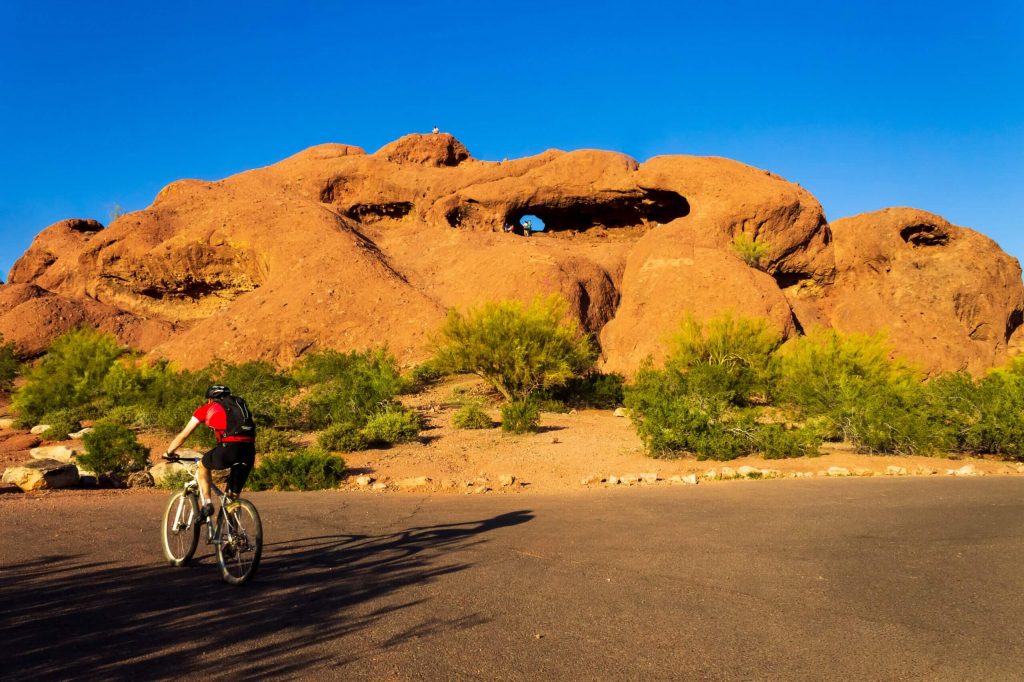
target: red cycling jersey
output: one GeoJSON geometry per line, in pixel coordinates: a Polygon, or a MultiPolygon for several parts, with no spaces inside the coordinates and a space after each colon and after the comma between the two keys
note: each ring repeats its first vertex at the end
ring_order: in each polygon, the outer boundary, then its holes
{"type": "Polygon", "coordinates": [[[223,407],[214,401],[201,406],[193,413],[193,417],[201,422],[215,431],[218,443],[225,442],[252,442],[253,438],[245,436],[230,436],[225,438],[223,434],[227,426],[227,416],[223,407]]]}

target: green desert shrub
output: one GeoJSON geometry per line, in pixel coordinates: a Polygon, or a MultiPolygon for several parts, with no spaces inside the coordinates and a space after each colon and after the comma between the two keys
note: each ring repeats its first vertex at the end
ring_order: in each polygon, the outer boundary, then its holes
{"type": "Polygon", "coordinates": [[[317,435],[317,446],[321,449],[333,452],[350,452],[367,449],[371,443],[364,433],[361,426],[350,422],[339,422],[329,426],[317,435]]]}
{"type": "Polygon", "coordinates": [[[691,315],[684,321],[676,335],[671,340],[666,365],[667,370],[686,374],[688,387],[693,391],[713,396],[737,406],[746,405],[756,399],[765,400],[774,382],[775,374],[774,353],[782,343],[781,334],[770,329],[766,321],[757,318],[737,317],[728,312],[704,322],[699,321],[691,315]]]}
{"type": "Polygon", "coordinates": [[[68,439],[70,433],[76,432],[81,429],[81,424],[76,411],[71,409],[63,409],[47,413],[41,417],[40,423],[50,425],[51,429],[45,432],[44,438],[51,441],[62,441],[68,439]]]}
{"type": "Polygon", "coordinates": [[[780,424],[760,424],[756,430],[755,435],[755,448],[765,459],[776,459],[819,455],[823,440],[821,433],[812,426],[805,426],[794,428],[787,428],[780,424]]]}
{"type": "Polygon", "coordinates": [[[403,391],[406,384],[400,373],[395,358],[385,351],[343,353],[335,351],[325,351],[306,355],[293,372],[296,381],[308,390],[299,404],[305,426],[312,429],[322,429],[336,423],[352,423],[362,426],[371,415],[390,403],[403,391]]]}
{"type": "Polygon", "coordinates": [[[494,427],[491,419],[483,409],[479,401],[471,401],[466,403],[455,412],[453,416],[453,424],[456,428],[463,429],[486,429],[494,427]]]}
{"type": "Polygon", "coordinates": [[[192,480],[192,475],[186,470],[180,469],[176,469],[162,479],[155,487],[168,490],[181,490],[188,481],[192,480]]]}
{"type": "Polygon", "coordinates": [[[557,297],[536,300],[528,306],[515,302],[488,303],[464,313],[452,309],[441,330],[436,345],[436,366],[447,373],[469,372],[481,377],[495,388],[506,400],[522,402],[537,391],[563,385],[572,378],[581,376],[591,368],[596,358],[596,352],[589,338],[575,325],[566,322],[567,304],[557,297]]]}
{"type": "Polygon", "coordinates": [[[320,448],[306,448],[292,453],[278,453],[262,456],[250,476],[247,487],[255,491],[271,489],[286,490],[313,490],[333,488],[341,482],[344,475],[345,465],[343,458],[320,448]]]}
{"type": "Polygon", "coordinates": [[[3,342],[3,338],[0,334],[0,391],[7,391],[11,389],[14,380],[20,370],[20,364],[16,345],[12,342],[3,342]]]}
{"type": "Polygon", "coordinates": [[[371,445],[390,445],[414,441],[419,437],[419,432],[423,425],[420,415],[414,411],[398,406],[390,406],[370,416],[362,430],[363,434],[371,445]]]}
{"type": "Polygon", "coordinates": [[[936,425],[935,416],[929,407],[922,379],[917,371],[902,361],[890,359],[888,347],[883,336],[843,335],[833,330],[823,330],[792,340],[779,352],[779,380],[777,388],[780,403],[795,407],[803,417],[824,417],[830,429],[865,452],[910,454],[931,452],[943,446],[942,432],[936,425]]]}
{"type": "Polygon", "coordinates": [[[732,242],[732,248],[739,258],[751,267],[760,268],[762,259],[772,249],[769,245],[763,242],[758,241],[753,237],[745,233],[739,233],[734,238],[732,242]]]}
{"type": "Polygon", "coordinates": [[[406,390],[418,390],[437,382],[445,376],[444,372],[439,368],[433,360],[429,360],[415,366],[411,371],[407,383],[408,385],[406,390]]]}
{"type": "Polygon", "coordinates": [[[948,448],[974,453],[997,454],[1019,459],[1024,458],[1024,361],[1016,359],[1008,366],[994,371],[976,381],[964,374],[948,375],[929,382],[928,387],[934,414],[940,415],[940,423],[948,448]]]}
{"type": "Polygon", "coordinates": [[[298,387],[296,381],[287,373],[278,371],[271,363],[263,361],[254,361],[235,364],[218,361],[209,366],[206,371],[213,382],[223,384],[229,387],[233,393],[244,398],[257,425],[263,427],[274,426],[281,428],[295,425],[298,420],[298,411],[293,405],[293,399],[297,393],[298,387]]]}
{"type": "Polygon", "coordinates": [[[83,440],[86,452],[78,456],[78,461],[82,466],[99,474],[108,474],[123,475],[146,468],[148,461],[148,451],[137,439],[132,431],[120,425],[107,422],[98,422],[93,431],[84,435],[83,440]]]}
{"type": "Polygon", "coordinates": [[[538,431],[539,418],[540,414],[536,400],[529,398],[512,400],[504,404],[501,409],[501,427],[503,431],[515,434],[521,434],[538,431]]]}
{"type": "Polygon", "coordinates": [[[298,433],[293,431],[281,430],[275,428],[265,427],[257,430],[257,435],[255,444],[257,452],[263,453],[278,452],[289,452],[299,449],[300,445],[298,441],[298,433]]]}
{"type": "Polygon", "coordinates": [[[624,399],[624,391],[625,381],[623,376],[617,373],[605,374],[598,372],[592,372],[580,377],[575,377],[569,380],[562,386],[556,387],[546,392],[546,397],[570,407],[608,409],[621,405],[624,399]]]}
{"type": "Polygon", "coordinates": [[[81,328],[67,333],[56,339],[44,357],[26,373],[26,383],[13,396],[13,406],[23,424],[37,423],[47,412],[68,408],[83,408],[102,395],[103,382],[114,361],[123,353],[113,337],[91,329],[81,328]]]}

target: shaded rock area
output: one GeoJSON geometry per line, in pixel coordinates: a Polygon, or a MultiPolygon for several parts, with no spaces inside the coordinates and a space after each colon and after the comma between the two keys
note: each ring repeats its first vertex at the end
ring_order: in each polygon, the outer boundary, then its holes
{"type": "Polygon", "coordinates": [[[2,483],[15,485],[25,492],[37,490],[68,488],[76,485],[79,481],[79,473],[77,467],[70,463],[46,459],[35,459],[18,466],[10,467],[5,470],[2,477],[2,483]]]}
{"type": "Polygon", "coordinates": [[[478,160],[454,136],[440,133],[406,135],[372,154],[352,145],[323,144],[276,163],[218,181],[180,180],[165,187],[147,209],[123,215],[105,227],[92,220],[69,219],[45,228],[11,270],[9,283],[0,287],[0,332],[29,356],[40,353],[55,336],[83,324],[114,333],[122,343],[193,368],[214,360],[264,359],[286,366],[312,348],[351,350],[386,344],[404,363],[423,360],[448,308],[558,293],[569,302],[571,315],[601,343],[603,369],[631,373],[646,355],[660,356],[666,340],[688,313],[703,319],[727,310],[766,319],[786,337],[819,326],[859,332],[888,330],[898,352],[930,370],[963,368],[976,373],[1004,361],[1020,343],[1024,296],[1019,265],[988,238],[920,210],[890,209],[828,223],[819,202],[806,190],[770,172],[718,157],[663,156],[641,163],[623,154],[598,150],[548,151],[532,157],[494,162],[478,160]],[[754,268],[731,248],[737,238],[758,241],[767,251],[754,268]],[[547,229],[529,236],[506,230],[528,215],[541,217],[547,229]]]}

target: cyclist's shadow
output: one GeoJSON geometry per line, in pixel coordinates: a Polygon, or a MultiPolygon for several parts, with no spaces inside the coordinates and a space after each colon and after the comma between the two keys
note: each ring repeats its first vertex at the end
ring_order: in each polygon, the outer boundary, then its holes
{"type": "Polygon", "coordinates": [[[534,516],[530,510],[520,510],[481,520],[410,527],[395,532],[378,535],[358,534],[341,534],[307,537],[264,544],[264,560],[257,581],[273,582],[279,572],[293,576],[304,569],[341,567],[363,570],[403,566],[416,555],[444,550],[448,553],[455,549],[465,549],[484,542],[480,535],[502,528],[518,525],[532,520],[534,516]]]}

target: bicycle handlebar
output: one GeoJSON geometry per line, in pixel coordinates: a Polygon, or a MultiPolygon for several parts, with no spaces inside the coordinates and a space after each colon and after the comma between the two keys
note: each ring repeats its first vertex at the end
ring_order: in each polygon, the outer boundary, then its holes
{"type": "Polygon", "coordinates": [[[171,462],[197,462],[201,460],[201,457],[182,457],[178,455],[165,453],[161,458],[165,460],[171,462]]]}

